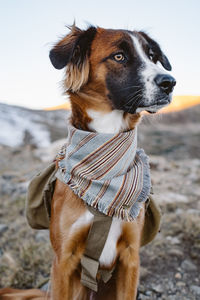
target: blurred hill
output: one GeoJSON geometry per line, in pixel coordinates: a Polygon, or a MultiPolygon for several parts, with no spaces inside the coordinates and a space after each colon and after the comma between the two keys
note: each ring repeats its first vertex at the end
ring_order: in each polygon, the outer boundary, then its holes
{"type": "MultiPolygon", "coordinates": [[[[148,154],[165,155],[169,155],[173,152],[176,158],[181,158],[181,156],[193,157],[194,156],[200,158],[199,144],[200,136],[200,105],[197,105],[184,110],[169,113],[152,115],[148,114],[143,115],[143,120],[139,128],[139,145],[144,148],[148,154]]],[[[28,145],[37,148],[48,148],[53,142],[67,137],[67,117],[70,110],[34,110],[0,103],[0,145],[4,145],[14,147],[28,145]]]]}
{"type": "Polygon", "coordinates": [[[162,109],[161,112],[170,112],[177,111],[189,108],[190,107],[195,106],[200,104],[200,96],[184,95],[176,95],[178,96],[173,96],[173,99],[170,105],[162,109]]]}
{"type": "MultiPolygon", "coordinates": [[[[173,96],[173,99],[170,105],[164,108],[159,112],[161,113],[165,113],[170,112],[183,110],[193,106],[200,105],[200,96],[184,95],[176,95],[178,96],[173,96]]],[[[50,110],[65,109],[70,109],[70,105],[69,101],[66,101],[66,102],[60,105],[52,107],[47,108],[46,110],[50,110]]]]}
{"type": "Polygon", "coordinates": [[[147,153],[155,155],[161,155],[165,157],[171,157],[174,159],[195,158],[200,158],[200,153],[199,149],[200,145],[200,105],[191,107],[185,110],[178,111],[165,114],[145,115],[143,116],[143,120],[139,128],[139,132],[138,136],[139,140],[139,145],[144,148],[147,153]]]}
{"type": "MultiPolygon", "coordinates": [[[[196,105],[194,105],[187,107],[187,108],[176,111],[170,111],[170,113],[168,113],[162,114],[162,122],[164,122],[170,124],[171,122],[176,123],[186,122],[187,123],[196,123],[200,122],[200,104],[196,105]]],[[[200,101],[200,96],[199,99],[200,101]]]]}

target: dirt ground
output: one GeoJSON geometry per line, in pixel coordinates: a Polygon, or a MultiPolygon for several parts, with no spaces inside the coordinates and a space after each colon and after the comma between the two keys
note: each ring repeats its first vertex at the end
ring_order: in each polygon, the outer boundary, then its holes
{"type": "MultiPolygon", "coordinates": [[[[162,214],[162,223],[160,232],[152,243],[141,249],[141,274],[138,299],[193,300],[200,299],[200,185],[200,118],[191,116],[188,120],[185,114],[179,114],[174,117],[152,119],[148,118],[142,123],[139,129],[139,143],[150,157],[152,180],[154,188],[154,197],[161,208],[162,214]]],[[[26,144],[26,146],[15,148],[0,146],[0,272],[0,287],[10,286],[20,288],[42,287],[49,278],[52,253],[49,241],[48,231],[39,231],[31,229],[28,225],[25,216],[25,201],[28,184],[32,176],[49,163],[41,160],[38,150],[26,144]]]]}

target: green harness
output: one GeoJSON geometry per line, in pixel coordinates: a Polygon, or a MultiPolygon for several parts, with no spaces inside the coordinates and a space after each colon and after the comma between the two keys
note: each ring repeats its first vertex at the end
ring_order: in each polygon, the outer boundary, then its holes
{"type": "MultiPolygon", "coordinates": [[[[86,207],[94,216],[94,218],[87,238],[85,251],[81,261],[82,270],[81,275],[81,281],[83,285],[94,291],[98,290],[97,274],[98,274],[105,284],[111,277],[114,269],[110,270],[105,270],[99,269],[99,259],[104,247],[110,228],[113,219],[88,206],[86,207]]],[[[26,206],[26,214],[29,225],[35,229],[49,229],[49,224],[51,216],[51,201],[54,193],[55,183],[57,179],[56,175],[57,171],[55,162],[53,163],[33,178],[29,185],[26,206]]],[[[160,219],[161,217],[159,208],[156,205],[151,195],[150,196],[146,205],[145,220],[141,241],[141,246],[144,246],[153,240],[160,228],[160,219]]]]}

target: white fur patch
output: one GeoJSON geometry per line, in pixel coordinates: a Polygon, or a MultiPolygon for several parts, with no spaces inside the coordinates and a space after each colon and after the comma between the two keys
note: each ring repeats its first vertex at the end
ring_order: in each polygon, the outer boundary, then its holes
{"type": "MultiPolygon", "coordinates": [[[[154,105],[152,109],[151,105],[152,99],[154,99],[156,94],[158,90],[158,88],[154,81],[155,77],[159,74],[168,74],[159,64],[155,64],[148,58],[146,54],[143,50],[141,45],[136,36],[130,35],[133,41],[134,47],[143,64],[141,68],[140,75],[143,82],[144,82],[145,90],[143,91],[145,100],[145,106],[151,106],[147,108],[150,111],[156,112],[156,111],[166,105],[163,105],[162,107],[154,105]]],[[[147,109],[138,108],[135,112],[139,112],[147,109]]]]}
{"type": "Polygon", "coordinates": [[[105,113],[93,110],[89,109],[91,110],[87,110],[88,115],[92,120],[89,124],[89,126],[90,130],[95,131],[99,133],[118,133],[127,129],[128,125],[125,120],[123,114],[124,116],[124,112],[121,110],[114,110],[108,113],[105,113]]]}
{"type": "Polygon", "coordinates": [[[68,234],[72,234],[80,228],[84,227],[83,226],[91,224],[94,217],[92,213],[91,214],[88,210],[78,218],[73,224],[70,229],[70,233],[68,234]]]}
{"type": "Polygon", "coordinates": [[[113,218],[109,233],[104,247],[99,260],[101,266],[107,266],[111,265],[114,261],[116,257],[117,253],[117,249],[116,248],[117,242],[121,234],[122,230],[122,222],[120,219],[114,218],[113,218]]]}

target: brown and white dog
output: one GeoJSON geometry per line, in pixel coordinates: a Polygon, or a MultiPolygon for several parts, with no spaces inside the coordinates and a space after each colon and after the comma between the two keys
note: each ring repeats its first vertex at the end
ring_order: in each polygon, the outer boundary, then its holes
{"type": "MultiPolygon", "coordinates": [[[[70,33],[57,43],[50,53],[50,59],[54,67],[58,69],[66,68],[64,83],[65,89],[70,98],[72,110],[71,119],[73,125],[79,129],[104,133],[116,133],[133,129],[138,123],[140,119],[140,112],[144,110],[153,113],[171,102],[172,92],[176,82],[164,69],[171,71],[171,66],[167,58],[160,49],[159,45],[144,32],[121,30],[114,30],[90,27],[86,30],[82,30],[74,26],[70,29],[70,33]]],[[[106,269],[110,269],[117,263],[113,276],[107,284],[100,284],[98,293],[94,293],[82,285],[80,281],[80,260],[84,252],[86,239],[94,216],[87,210],[82,200],[72,192],[68,186],[57,180],[52,203],[52,214],[50,228],[51,243],[55,253],[51,275],[51,291],[49,295],[36,290],[20,291],[5,289],[0,292],[0,299],[43,299],[62,300],[107,299],[111,300],[118,299],[131,300],[136,299],[139,271],[139,253],[141,236],[145,215],[143,207],[136,221],[130,223],[114,218],[102,253],[100,257],[100,266],[106,269]]]]}

